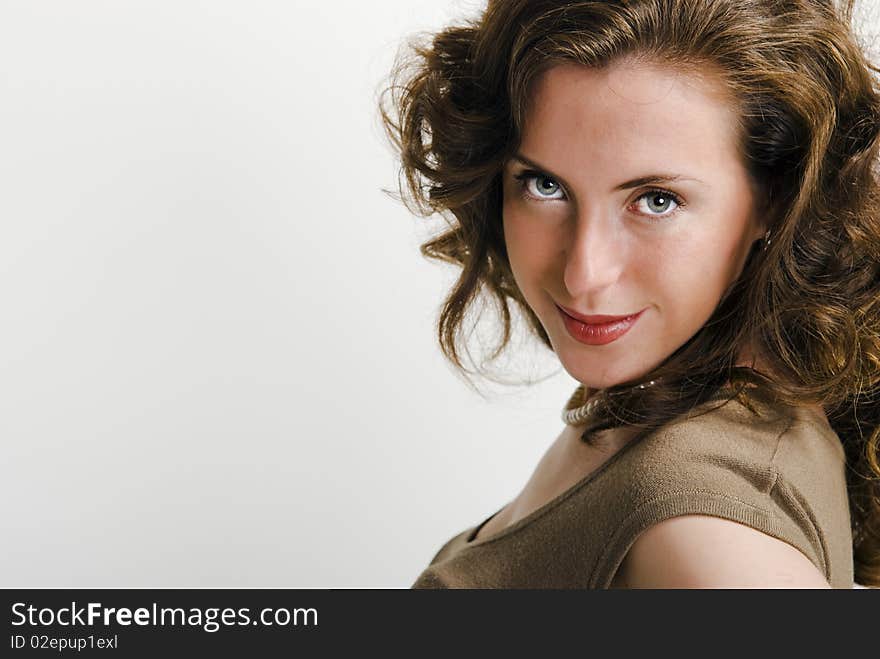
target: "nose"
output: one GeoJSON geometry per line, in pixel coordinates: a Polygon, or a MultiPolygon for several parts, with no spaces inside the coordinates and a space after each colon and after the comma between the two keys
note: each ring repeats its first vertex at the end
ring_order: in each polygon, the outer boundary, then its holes
{"type": "Polygon", "coordinates": [[[624,267],[623,247],[611,222],[605,222],[596,212],[587,218],[585,213],[581,213],[572,224],[572,231],[565,250],[564,282],[571,298],[577,300],[584,300],[598,294],[618,280],[624,267]]]}

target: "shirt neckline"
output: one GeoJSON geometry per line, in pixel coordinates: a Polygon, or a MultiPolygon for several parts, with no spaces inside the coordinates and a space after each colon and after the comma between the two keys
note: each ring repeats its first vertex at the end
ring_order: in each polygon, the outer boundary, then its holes
{"type": "MultiPolygon", "coordinates": [[[[474,540],[480,529],[501,512],[510,502],[506,503],[478,524],[463,532],[462,550],[473,549],[498,541],[502,540],[508,536],[516,533],[541,517],[555,509],[567,499],[584,489],[622,457],[633,445],[641,443],[634,441],[628,441],[609,458],[590,473],[562,492],[528,514],[491,535],[474,540]]],[[[719,399],[720,395],[716,394],[699,405],[696,408],[719,399]]],[[[719,387],[718,392],[731,390],[731,385],[727,383],[719,387]]]]}
{"type": "Polygon", "coordinates": [[[473,541],[481,528],[500,513],[510,502],[506,503],[485,519],[466,533],[463,548],[474,548],[494,542],[514,533],[554,509],[576,493],[583,489],[592,481],[619,459],[630,447],[638,442],[630,441],[626,443],[604,462],[582,479],[535,510],[493,534],[473,541]]]}

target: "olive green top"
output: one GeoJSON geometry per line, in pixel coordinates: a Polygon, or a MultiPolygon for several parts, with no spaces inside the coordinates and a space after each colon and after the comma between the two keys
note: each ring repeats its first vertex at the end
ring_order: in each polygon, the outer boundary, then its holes
{"type": "Polygon", "coordinates": [[[472,542],[479,528],[501,510],[447,540],[415,581],[411,588],[608,588],[620,563],[638,535],[654,523],[678,515],[705,514],[737,521],[794,545],[814,563],[833,588],[853,588],[853,561],[849,503],[846,488],[844,451],[840,440],[824,416],[804,407],[791,408],[758,400],[753,403],[756,415],[737,399],[724,403],[724,397],[706,402],[638,442],[629,442],[592,473],[544,505],[495,534],[472,542]]]}

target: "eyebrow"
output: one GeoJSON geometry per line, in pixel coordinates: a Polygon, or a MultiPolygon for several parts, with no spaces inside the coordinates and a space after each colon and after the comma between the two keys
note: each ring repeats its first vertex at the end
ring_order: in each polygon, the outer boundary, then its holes
{"type": "MultiPolygon", "coordinates": [[[[645,185],[670,183],[677,181],[693,181],[706,185],[704,181],[691,177],[686,177],[680,174],[664,173],[658,173],[633,179],[615,186],[614,190],[624,190],[634,188],[645,185]]],[[[571,186],[562,178],[554,174],[547,168],[524,156],[520,153],[516,153],[512,158],[522,163],[545,173],[550,177],[563,184],[566,188],[571,189],[571,186]]]]}

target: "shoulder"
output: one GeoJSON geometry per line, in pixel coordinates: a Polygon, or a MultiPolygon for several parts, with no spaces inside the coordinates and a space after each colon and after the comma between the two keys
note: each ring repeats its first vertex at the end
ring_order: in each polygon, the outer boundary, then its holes
{"type": "Polygon", "coordinates": [[[735,400],[718,408],[709,404],[710,412],[678,421],[645,438],[633,451],[614,488],[618,504],[608,515],[614,529],[598,563],[594,579],[596,586],[621,585],[635,587],[829,587],[833,575],[836,583],[846,582],[845,552],[851,552],[846,513],[845,487],[836,477],[841,465],[834,452],[813,451],[825,442],[812,423],[799,422],[798,415],[776,406],[760,406],[758,416],[735,400]]]}
{"type": "Polygon", "coordinates": [[[708,515],[692,514],[668,518],[654,524],[639,534],[619,568],[617,579],[622,586],[630,588],[830,588],[830,584],[810,559],[791,544],[751,527],[732,520],[708,515]]]}
{"type": "Polygon", "coordinates": [[[620,512],[630,516],[629,522],[648,523],[655,512],[685,514],[689,506],[712,503],[719,511],[735,505],[747,517],[764,516],[769,503],[768,498],[778,480],[779,466],[775,459],[782,437],[792,428],[793,418],[774,409],[761,410],[759,415],[754,414],[736,400],[703,405],[692,413],[666,425],[640,440],[629,452],[620,493],[627,505],[620,512]]]}
{"type": "Polygon", "coordinates": [[[714,464],[717,459],[729,458],[738,463],[749,462],[771,463],[781,437],[792,428],[796,416],[790,409],[764,403],[760,398],[753,399],[747,405],[737,398],[707,402],[651,434],[644,443],[643,450],[654,455],[666,455],[673,453],[683,457],[694,457],[714,464]]]}

